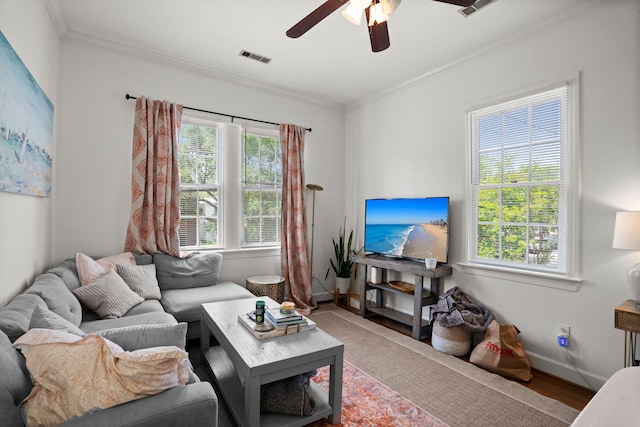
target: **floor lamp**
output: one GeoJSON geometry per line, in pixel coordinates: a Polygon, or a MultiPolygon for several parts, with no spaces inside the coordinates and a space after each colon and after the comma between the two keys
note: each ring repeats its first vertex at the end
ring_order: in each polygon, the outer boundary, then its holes
{"type": "Polygon", "coordinates": [[[314,184],[307,184],[306,186],[308,189],[313,191],[312,208],[311,234],[310,261],[310,283],[314,282],[313,281],[313,257],[314,237],[315,215],[315,201],[316,191],[322,191],[324,187],[314,184]]]}

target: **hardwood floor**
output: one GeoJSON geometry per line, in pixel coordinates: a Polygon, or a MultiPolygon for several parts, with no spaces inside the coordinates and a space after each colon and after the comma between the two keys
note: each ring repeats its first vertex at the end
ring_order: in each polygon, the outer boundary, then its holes
{"type": "MultiPolygon", "coordinates": [[[[582,410],[595,394],[595,392],[585,387],[570,382],[542,371],[536,369],[532,369],[533,376],[532,380],[528,382],[516,381],[520,384],[545,396],[559,401],[578,410],[582,410]]],[[[409,336],[411,335],[411,331],[408,326],[380,316],[375,316],[368,319],[379,324],[409,336]]],[[[347,309],[344,302],[340,302],[338,306],[347,309]]],[[[358,314],[358,310],[349,307],[350,311],[358,314]]],[[[422,340],[427,344],[431,345],[430,340],[422,340]]],[[[461,358],[468,361],[468,358],[461,358]]]]}

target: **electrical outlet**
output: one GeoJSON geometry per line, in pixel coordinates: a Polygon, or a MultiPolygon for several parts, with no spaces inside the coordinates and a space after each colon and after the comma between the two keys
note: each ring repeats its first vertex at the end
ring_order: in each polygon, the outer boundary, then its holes
{"type": "Polygon", "coordinates": [[[561,335],[566,337],[569,338],[571,329],[571,326],[566,324],[560,324],[560,322],[557,326],[558,331],[557,335],[561,335]]]}
{"type": "Polygon", "coordinates": [[[558,324],[557,327],[557,339],[558,345],[564,348],[568,347],[569,345],[570,333],[570,329],[571,329],[570,325],[564,324],[558,324]]]}

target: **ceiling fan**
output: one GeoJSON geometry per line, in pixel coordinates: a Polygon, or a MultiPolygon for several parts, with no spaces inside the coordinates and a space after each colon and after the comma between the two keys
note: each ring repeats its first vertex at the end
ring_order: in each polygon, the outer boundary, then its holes
{"type": "MultiPolygon", "coordinates": [[[[291,38],[297,38],[301,36],[342,6],[349,2],[349,5],[342,13],[345,18],[356,25],[361,25],[363,11],[365,15],[372,49],[373,52],[379,52],[388,48],[390,44],[387,22],[389,16],[400,4],[401,0],[326,0],[325,2],[297,23],[286,32],[286,35],[291,38]]],[[[463,7],[469,7],[477,1],[475,0],[432,0],[440,2],[456,5],[463,7]]]]}

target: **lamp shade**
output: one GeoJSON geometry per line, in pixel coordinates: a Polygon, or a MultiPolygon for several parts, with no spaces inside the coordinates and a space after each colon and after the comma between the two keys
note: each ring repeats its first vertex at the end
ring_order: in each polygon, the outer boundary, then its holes
{"type": "Polygon", "coordinates": [[[640,250],[640,212],[617,212],[616,215],[612,248],[632,250],[640,250]]]}
{"type": "Polygon", "coordinates": [[[372,6],[369,10],[370,16],[368,26],[372,26],[388,21],[389,18],[390,17],[383,12],[382,4],[378,3],[372,6]]]}
{"type": "MultiPolygon", "coordinates": [[[[614,229],[613,248],[631,250],[640,250],[640,212],[617,212],[614,229]]],[[[628,269],[627,274],[627,281],[633,297],[636,302],[636,306],[640,306],[640,264],[635,264],[628,269]]]]}
{"type": "Polygon", "coordinates": [[[351,0],[349,5],[354,6],[354,7],[363,11],[371,5],[372,0],[351,0]]]}
{"type": "Polygon", "coordinates": [[[347,20],[356,25],[360,25],[362,20],[363,12],[364,11],[352,5],[354,4],[350,4],[343,12],[342,10],[342,14],[347,20]]]}
{"type": "Polygon", "coordinates": [[[380,0],[380,4],[382,5],[383,12],[388,15],[392,13],[399,5],[401,2],[401,0],[380,0]]]}

